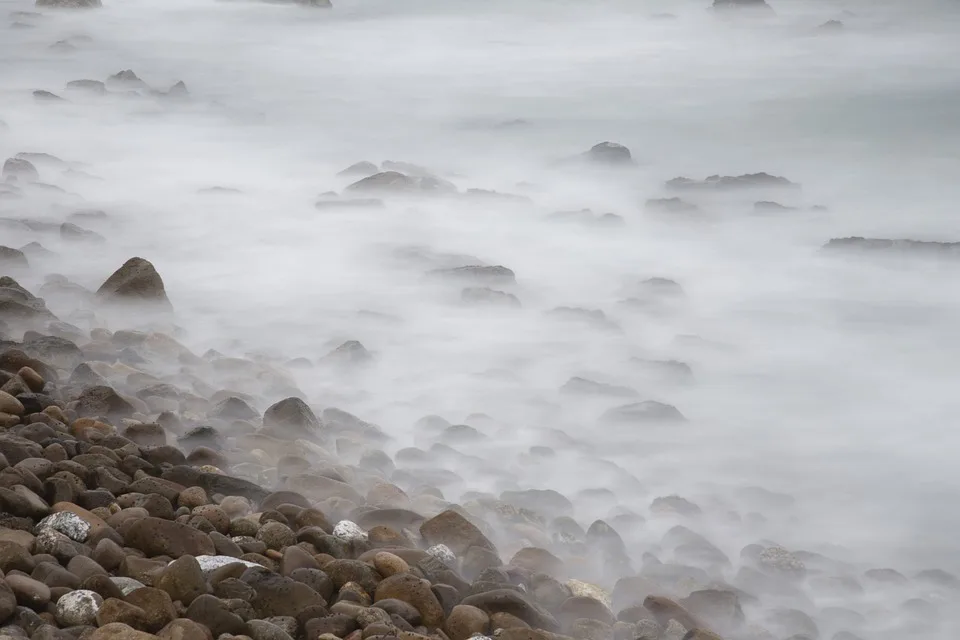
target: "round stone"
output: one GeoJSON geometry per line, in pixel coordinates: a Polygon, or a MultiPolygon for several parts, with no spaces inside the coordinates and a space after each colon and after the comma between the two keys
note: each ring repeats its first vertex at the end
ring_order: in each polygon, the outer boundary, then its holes
{"type": "Polygon", "coordinates": [[[90,524],[81,518],[76,514],[69,511],[61,511],[46,517],[37,524],[34,532],[38,535],[46,529],[51,529],[63,534],[75,541],[80,542],[84,542],[88,539],[91,528],[90,524]]]}
{"type": "Polygon", "coordinates": [[[456,557],[452,550],[447,545],[441,544],[437,544],[428,548],[426,552],[431,556],[439,560],[449,566],[456,566],[456,557]]]}
{"type": "Polygon", "coordinates": [[[74,590],[60,597],[56,605],[56,618],[62,627],[89,626],[96,626],[96,616],[104,599],[94,591],[84,590],[74,590]]]}
{"type": "Polygon", "coordinates": [[[342,520],[336,524],[333,530],[333,536],[348,542],[361,541],[366,541],[368,537],[366,532],[360,526],[353,522],[348,520],[342,520]]]}

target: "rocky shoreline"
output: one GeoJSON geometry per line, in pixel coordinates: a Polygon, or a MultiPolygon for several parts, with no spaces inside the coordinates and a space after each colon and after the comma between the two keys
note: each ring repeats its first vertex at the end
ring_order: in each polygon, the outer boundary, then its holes
{"type": "MultiPolygon", "coordinates": [[[[617,465],[607,453],[654,449],[658,437],[638,438],[636,429],[685,429],[693,423],[677,408],[639,391],[634,379],[604,382],[576,374],[555,390],[562,398],[605,401],[593,427],[617,430],[604,442],[545,427],[510,453],[482,448],[499,435],[487,415],[472,414],[459,424],[431,414],[413,424],[417,447],[398,442],[393,431],[332,405],[323,406],[302,389],[296,371],[325,367],[345,377],[377,360],[359,340],[340,340],[321,358],[229,355],[188,345],[162,277],[147,257],[129,257],[93,291],[48,268],[50,237],[79,253],[95,253],[113,240],[107,211],[76,208],[54,176],[95,180],[84,168],[39,150],[17,153],[3,162],[0,197],[17,215],[0,217],[0,229],[31,236],[30,244],[8,243],[0,234],[0,640],[724,640],[899,640],[938,637],[957,618],[960,579],[943,569],[904,573],[783,545],[757,533],[768,519],[796,524],[795,497],[758,487],[709,488],[696,497],[646,491],[637,473],[617,465]],[[577,494],[517,481],[503,466],[549,461],[567,475],[598,475],[577,494]],[[56,216],[41,219],[18,207],[38,194],[65,200],[56,216]],[[721,545],[727,526],[755,542],[721,545]],[[469,474],[482,472],[496,492],[478,491],[469,474]],[[583,457],[557,461],[572,450],[583,457]]],[[[524,209],[544,225],[574,224],[578,231],[613,234],[634,222],[621,215],[576,208],[544,214],[526,194],[467,188],[407,161],[361,162],[340,171],[343,189],[322,193],[309,210],[321,216],[377,211],[424,200],[524,209]]],[[[528,311],[602,338],[626,335],[614,314],[593,307],[537,305],[537,292],[524,287],[524,271],[465,255],[404,246],[393,256],[425,283],[451,285],[453,304],[513,314],[528,311]]],[[[636,202],[636,213],[667,223],[712,221],[716,199],[733,196],[732,215],[776,218],[828,211],[797,201],[800,185],[778,175],[752,173],[669,180],[658,197],[636,202]]],[[[130,69],[97,80],[81,79],[33,92],[34,107],[70,109],[76,96],[172,104],[191,100],[186,83],[154,90],[130,69]]],[[[827,241],[821,254],[958,257],[960,243],[848,236],[827,241]]],[[[670,278],[636,277],[616,303],[635,313],[668,315],[686,300],[685,288],[670,278]]],[[[625,145],[602,142],[553,166],[625,176],[641,164],[625,145]]],[[[687,362],[626,355],[640,380],[682,386],[695,378],[687,362]]],[[[100,0],[37,0],[36,7],[94,8],[100,0]]],[[[716,9],[769,8],[764,1],[714,0],[716,9]]],[[[80,35],[50,45],[55,52],[69,53],[88,44],[80,35]]],[[[196,191],[205,197],[244,196],[242,189],[213,186],[196,191]]],[[[683,333],[676,340],[720,350],[726,347],[683,333]]],[[[26,25],[40,14],[19,11],[14,24],[26,25]]],[[[328,8],[326,0],[302,0],[294,3],[328,8]]],[[[511,371],[496,369],[483,374],[510,379],[511,371]]],[[[678,473],[696,460],[678,457],[678,473]]]]}

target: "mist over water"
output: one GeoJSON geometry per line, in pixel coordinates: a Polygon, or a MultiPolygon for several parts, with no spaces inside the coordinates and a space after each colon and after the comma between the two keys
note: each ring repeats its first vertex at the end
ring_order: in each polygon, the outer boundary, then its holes
{"type": "MultiPolygon", "coordinates": [[[[54,231],[2,225],[0,243],[14,248],[36,241],[57,254],[35,261],[19,281],[36,293],[48,274],[61,273],[90,290],[134,254],[151,260],[163,278],[187,347],[241,357],[256,353],[278,363],[306,357],[314,367],[290,369],[297,388],[317,407],[336,406],[380,426],[393,438],[387,452],[437,443],[439,432],[414,425],[426,414],[477,428],[484,440],[450,445],[473,460],[436,452],[436,462],[463,478],[442,491],[451,502],[470,490],[555,489],[572,499],[581,525],[629,509],[648,522],[620,530],[637,569],[646,550],[668,562],[659,538],[678,521],[709,538],[737,565],[743,546],[765,540],[867,569],[891,567],[909,576],[929,567],[960,573],[957,526],[960,354],[960,260],[906,256],[876,257],[821,252],[828,239],[851,236],[960,242],[960,6],[955,2],[777,2],[769,20],[725,20],[705,10],[705,2],[500,2],[341,0],[331,11],[253,2],[106,0],[102,10],[15,17],[33,3],[0,0],[0,157],[43,151],[70,164],[36,163],[43,182],[63,188],[0,200],[2,217],[61,222],[78,209],[101,209],[109,215],[77,223],[108,238],[104,244],[66,242],[54,231]],[[458,187],[526,196],[527,201],[453,195],[386,197],[380,208],[321,208],[314,203],[362,177],[336,174],[361,160],[414,162],[458,187]],[[463,304],[461,283],[424,276],[429,270],[479,264],[508,266],[517,283],[490,287],[517,295],[521,308],[463,304]],[[184,100],[64,90],[73,79],[103,79],[125,68],[161,91],[183,80],[191,95],[184,100]],[[801,188],[672,192],[665,180],[760,173],[786,177],[801,188]],[[643,399],[674,405],[687,422],[651,425],[600,420],[607,410],[643,399]],[[629,168],[561,162],[607,140],[626,145],[637,163],[629,168]],[[357,340],[376,357],[367,367],[322,367],[319,360],[347,340],[357,340]],[[572,376],[636,390],[631,398],[561,392],[572,376]],[[654,498],[677,494],[700,506],[701,516],[679,519],[650,511],[654,498]],[[645,201],[676,196],[699,205],[699,215],[652,212],[645,201]],[[750,486],[794,497],[790,506],[766,509],[742,493],[750,486]],[[551,217],[552,213],[584,210],[621,217],[621,225],[551,217]],[[666,298],[641,282],[654,277],[674,279],[684,295],[666,298]],[[693,375],[683,381],[640,361],[687,363],[693,375]],[[548,313],[558,306],[604,311],[604,322],[548,313]],[[756,201],[775,201],[794,210],[754,211],[756,201]],[[67,102],[37,102],[34,90],[50,90],[67,102]],[[612,502],[577,494],[600,488],[614,492],[612,502]],[[840,33],[817,29],[831,18],[845,22],[840,33]],[[552,458],[529,454],[538,445],[554,448],[552,458]],[[49,48],[67,39],[73,51],[49,48]]],[[[887,600],[864,594],[814,600],[863,612],[896,608],[910,596],[936,599],[943,623],[915,637],[956,637],[956,600],[915,587],[887,600]]],[[[60,317],[89,330],[68,299],[46,299],[60,317]]],[[[230,376],[210,384],[244,391],[230,376]]]]}

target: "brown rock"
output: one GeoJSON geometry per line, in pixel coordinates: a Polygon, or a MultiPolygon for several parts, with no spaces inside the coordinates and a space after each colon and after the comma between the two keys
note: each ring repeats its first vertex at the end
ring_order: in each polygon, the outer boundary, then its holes
{"type": "Polygon", "coordinates": [[[498,612],[490,615],[490,625],[492,630],[496,631],[500,629],[523,628],[529,629],[530,625],[512,614],[505,612],[498,612]]]}
{"type": "Polygon", "coordinates": [[[458,512],[451,510],[447,510],[421,524],[420,532],[425,542],[429,545],[443,544],[450,548],[458,556],[464,553],[472,546],[476,546],[495,551],[495,547],[479,529],[458,512]]]}
{"type": "Polygon", "coordinates": [[[282,616],[296,617],[303,611],[313,606],[326,607],[326,601],[321,595],[307,585],[265,570],[257,569],[251,569],[244,572],[241,579],[255,589],[257,595],[251,603],[261,617],[282,616]]]}
{"type": "Polygon", "coordinates": [[[14,593],[19,604],[38,610],[42,610],[51,600],[51,595],[50,588],[42,582],[41,582],[25,575],[11,574],[6,576],[6,583],[14,593]]]}
{"type": "Polygon", "coordinates": [[[130,259],[108,278],[97,291],[98,295],[105,299],[151,303],[156,304],[165,309],[172,309],[171,305],[167,297],[162,279],[150,262],[142,258],[136,257],[130,259]]]}
{"type": "Polygon", "coordinates": [[[379,552],[375,554],[373,561],[376,569],[385,578],[398,574],[408,572],[410,568],[407,562],[395,554],[387,552],[379,552]]]}
{"type": "Polygon", "coordinates": [[[466,640],[475,634],[486,635],[490,626],[490,618],[487,613],[475,607],[467,605],[456,605],[447,618],[444,629],[451,640],[466,640]]]}
{"type": "Polygon", "coordinates": [[[87,636],[87,640],[156,640],[157,636],[137,630],[126,624],[117,622],[102,625],[87,636]]]}
{"type": "Polygon", "coordinates": [[[214,637],[218,638],[222,634],[227,633],[235,635],[245,635],[249,628],[240,616],[230,611],[227,604],[214,596],[206,594],[198,597],[193,601],[187,611],[186,617],[208,628],[214,637]]]}
{"type": "Polygon", "coordinates": [[[679,604],[669,598],[658,596],[649,596],[644,600],[643,605],[654,617],[659,624],[663,627],[667,627],[671,619],[674,620],[688,630],[696,629],[702,626],[697,619],[679,604]]]}
{"type": "Polygon", "coordinates": [[[168,566],[155,582],[156,587],[168,593],[171,598],[189,606],[196,597],[207,593],[207,585],[201,568],[195,557],[191,555],[183,555],[168,566]]]}
{"type": "Polygon", "coordinates": [[[601,621],[611,625],[615,622],[615,617],[605,604],[593,598],[585,596],[573,596],[564,601],[560,608],[558,616],[563,624],[568,625],[577,619],[583,618],[601,621]]]}
{"type": "Polygon", "coordinates": [[[169,623],[157,633],[157,636],[163,640],[213,640],[212,632],[204,626],[192,620],[185,618],[177,618],[169,623]]]}
{"type": "Polygon", "coordinates": [[[533,627],[550,631],[556,631],[559,626],[555,618],[549,613],[525,598],[521,593],[512,589],[496,589],[465,597],[461,604],[471,605],[481,609],[492,615],[501,611],[513,614],[533,627]]]}
{"type": "Polygon", "coordinates": [[[102,627],[112,623],[122,623],[142,631],[148,623],[147,614],[139,607],[121,600],[114,598],[107,598],[99,609],[96,617],[98,626],[102,627]]]}
{"type": "Polygon", "coordinates": [[[23,404],[14,396],[4,391],[0,391],[0,412],[17,416],[22,416],[25,411],[23,404]]]}
{"type": "Polygon", "coordinates": [[[145,612],[145,621],[143,629],[149,632],[157,632],[178,616],[177,615],[172,599],[165,591],[150,587],[143,587],[133,591],[126,596],[125,601],[138,607],[145,612]]]}
{"type": "Polygon", "coordinates": [[[151,556],[163,555],[174,558],[178,558],[183,555],[215,555],[215,548],[209,536],[184,524],[152,517],[148,517],[136,521],[127,531],[124,537],[127,544],[151,556]]]}
{"type": "Polygon", "coordinates": [[[432,628],[441,627],[445,621],[444,610],[436,596],[431,590],[429,581],[418,578],[410,573],[400,573],[387,578],[380,582],[375,591],[374,603],[387,599],[396,599],[408,603],[417,609],[421,616],[423,625],[432,628]]]}
{"type": "Polygon", "coordinates": [[[523,568],[536,573],[543,573],[560,578],[564,577],[564,562],[548,551],[544,549],[536,547],[525,547],[517,552],[509,562],[510,565],[523,568]]]}
{"type": "Polygon", "coordinates": [[[18,570],[28,574],[32,572],[36,564],[28,549],[18,543],[4,540],[0,540],[0,572],[6,574],[14,570],[18,570]]]}
{"type": "Polygon", "coordinates": [[[710,631],[701,629],[692,629],[683,636],[682,640],[724,640],[720,636],[710,631]]]}

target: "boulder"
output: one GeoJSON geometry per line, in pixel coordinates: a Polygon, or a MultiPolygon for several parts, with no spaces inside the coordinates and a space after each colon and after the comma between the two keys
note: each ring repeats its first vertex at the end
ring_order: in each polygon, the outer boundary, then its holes
{"type": "Polygon", "coordinates": [[[96,293],[102,298],[114,301],[127,302],[150,303],[165,309],[173,309],[166,295],[163,281],[152,263],[142,258],[136,257],[130,259],[112,274],[100,287],[96,293]]]}
{"type": "Polygon", "coordinates": [[[269,407],[265,412],[263,418],[263,424],[265,428],[272,428],[284,433],[299,437],[318,437],[321,433],[322,425],[313,411],[302,399],[295,397],[289,397],[269,407]]]}

